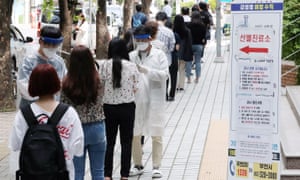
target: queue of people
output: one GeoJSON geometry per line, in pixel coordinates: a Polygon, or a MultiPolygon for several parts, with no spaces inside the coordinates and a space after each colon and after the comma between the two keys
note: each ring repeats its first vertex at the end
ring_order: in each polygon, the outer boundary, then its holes
{"type": "MultiPolygon", "coordinates": [[[[58,28],[47,26],[42,28],[39,41],[40,47],[36,53],[25,58],[19,69],[18,84],[21,96],[20,110],[16,116],[9,142],[9,147],[14,151],[22,151],[22,141],[29,127],[24,119],[21,110],[28,105],[33,111],[38,124],[46,124],[60,102],[70,105],[67,112],[63,115],[56,128],[63,146],[69,179],[83,180],[85,175],[86,156],[88,152],[92,180],[112,180],[114,149],[118,130],[120,135],[121,151],[121,164],[120,175],[121,179],[126,179],[130,176],[142,175],[144,171],[144,165],[142,161],[143,149],[142,136],[149,136],[152,140],[152,178],[161,178],[163,175],[160,169],[163,156],[163,138],[165,121],[164,108],[166,101],[174,101],[176,92],[184,91],[186,78],[187,83],[191,83],[193,61],[196,66],[194,83],[198,83],[201,76],[201,60],[207,40],[208,24],[205,24],[200,8],[193,6],[190,22],[186,20],[188,15],[187,8],[183,9],[184,16],[180,14],[175,16],[173,23],[170,19],[170,5],[165,2],[167,14],[162,11],[157,14],[155,20],[143,19],[140,24],[126,32],[124,38],[117,38],[110,41],[108,49],[108,58],[96,61],[93,57],[90,49],[83,45],[78,45],[73,48],[67,66],[61,57],[56,54],[58,48],[63,40],[62,34],[58,28]]],[[[139,6],[137,6],[138,14],[133,18],[142,17],[139,6]]]]}

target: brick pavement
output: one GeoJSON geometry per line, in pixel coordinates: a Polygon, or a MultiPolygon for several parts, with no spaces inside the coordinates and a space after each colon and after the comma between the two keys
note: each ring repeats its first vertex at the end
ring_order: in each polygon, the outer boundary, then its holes
{"type": "Polygon", "coordinates": [[[8,156],[9,152],[8,145],[8,138],[11,127],[14,120],[14,115],[15,117],[16,112],[1,112],[0,115],[0,179],[3,180],[8,180],[9,178],[8,171],[9,173],[8,162],[8,156]]]}

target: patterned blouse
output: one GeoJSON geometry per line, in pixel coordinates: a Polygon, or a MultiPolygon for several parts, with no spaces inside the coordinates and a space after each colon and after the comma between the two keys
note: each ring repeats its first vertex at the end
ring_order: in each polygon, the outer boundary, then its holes
{"type": "Polygon", "coordinates": [[[121,87],[119,88],[113,89],[112,74],[112,59],[108,59],[110,60],[102,60],[98,61],[100,68],[99,67],[100,78],[105,81],[104,84],[104,92],[103,103],[108,104],[118,104],[134,102],[135,100],[135,93],[137,89],[137,86],[139,77],[139,73],[135,64],[126,60],[122,60],[122,70],[121,87]]]}
{"type": "Polygon", "coordinates": [[[82,105],[78,105],[74,104],[62,91],[61,97],[61,101],[74,107],[76,110],[79,116],[81,123],[83,124],[95,122],[99,122],[105,119],[103,108],[102,100],[103,96],[103,88],[102,88],[100,89],[99,90],[98,95],[96,103],[93,103],[89,105],[84,104],[82,105]]]}

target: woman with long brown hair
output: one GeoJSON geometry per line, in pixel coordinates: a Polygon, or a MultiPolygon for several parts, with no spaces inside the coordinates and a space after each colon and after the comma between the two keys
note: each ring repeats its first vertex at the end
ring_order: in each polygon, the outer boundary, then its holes
{"type": "Polygon", "coordinates": [[[83,180],[85,173],[85,167],[86,153],[89,153],[90,166],[92,179],[104,179],[104,162],[106,147],[106,142],[104,118],[104,114],[102,104],[103,88],[100,82],[99,74],[96,68],[95,61],[89,48],[82,45],[74,47],[71,53],[68,72],[63,81],[61,100],[73,106],[77,110],[82,124],[84,135],[84,152],[83,156],[74,158],[75,174],[75,180],[83,180]]]}

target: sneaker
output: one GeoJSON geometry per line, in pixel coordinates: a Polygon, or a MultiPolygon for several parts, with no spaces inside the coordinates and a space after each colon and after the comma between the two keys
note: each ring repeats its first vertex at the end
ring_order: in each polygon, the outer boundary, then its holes
{"type": "Polygon", "coordinates": [[[176,99],[173,97],[168,97],[168,100],[166,101],[174,101],[176,99]]]}
{"type": "Polygon", "coordinates": [[[144,172],[143,166],[133,166],[135,167],[131,169],[129,173],[129,176],[135,176],[143,174],[144,172]]]}
{"type": "Polygon", "coordinates": [[[152,178],[161,178],[163,176],[161,171],[157,169],[153,169],[152,172],[152,178]]]}

